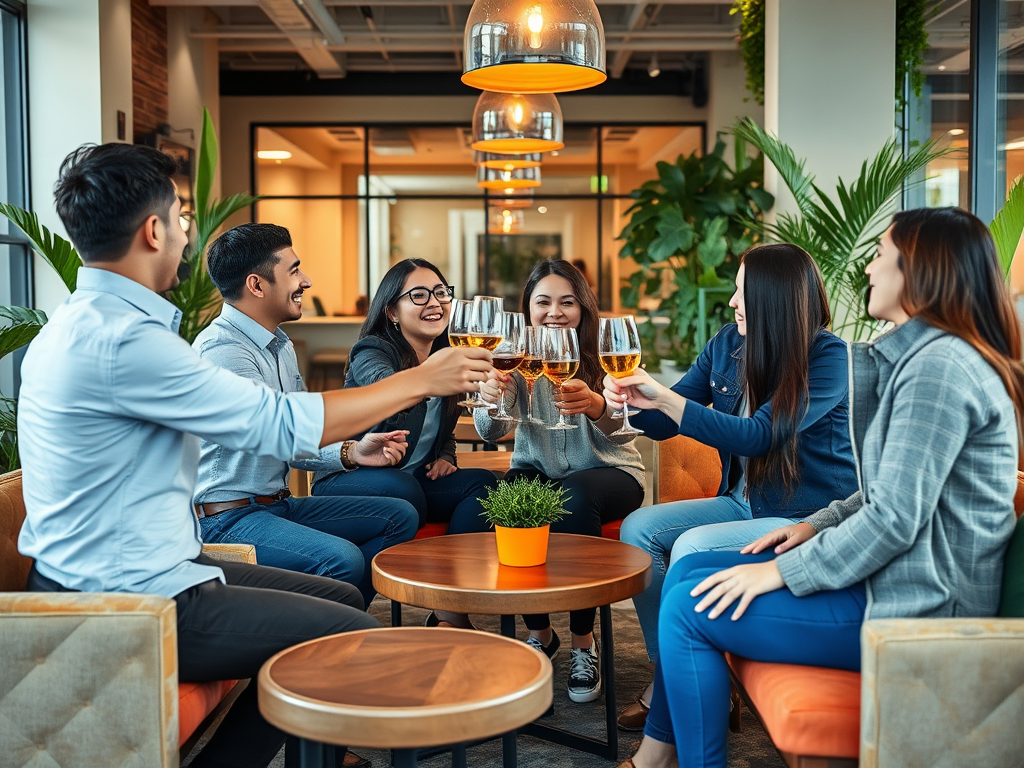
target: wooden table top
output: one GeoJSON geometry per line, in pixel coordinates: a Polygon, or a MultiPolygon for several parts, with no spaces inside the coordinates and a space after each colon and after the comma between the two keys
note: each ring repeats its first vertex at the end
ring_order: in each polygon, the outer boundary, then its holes
{"type": "Polygon", "coordinates": [[[640,594],[651,582],[651,557],[640,549],[621,542],[597,537],[567,534],[551,534],[547,564],[525,568],[499,565],[494,533],[478,533],[446,536],[411,541],[391,547],[377,555],[372,562],[373,585],[383,595],[399,602],[439,610],[486,614],[509,614],[561,612],[605,605],[640,594]]]}
{"type": "Polygon", "coordinates": [[[264,663],[258,678],[260,711],[268,721],[290,734],[329,744],[371,748],[403,748],[428,747],[486,738],[518,728],[542,715],[552,702],[552,666],[543,654],[518,641],[487,633],[455,629],[403,627],[360,631],[320,638],[282,651],[264,663]]]}

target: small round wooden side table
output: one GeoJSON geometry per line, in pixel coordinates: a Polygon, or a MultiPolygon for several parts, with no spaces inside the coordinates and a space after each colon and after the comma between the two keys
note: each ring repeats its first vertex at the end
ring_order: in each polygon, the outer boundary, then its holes
{"type": "Polygon", "coordinates": [[[465,630],[409,627],[358,631],[313,640],[282,651],[264,663],[258,678],[260,711],[270,723],[300,739],[300,764],[302,768],[325,768],[328,745],[393,749],[395,768],[416,767],[418,748],[451,744],[454,766],[465,766],[465,744],[512,731],[540,716],[551,705],[551,666],[544,655],[516,641],[494,635],[465,630]]]}
{"type": "MultiPolygon", "coordinates": [[[[521,729],[523,733],[615,760],[618,752],[614,682],[614,647],[610,605],[640,593],[651,583],[651,557],[639,548],[614,540],[571,534],[551,534],[546,565],[524,568],[499,565],[494,533],[480,533],[445,536],[411,541],[391,547],[377,555],[372,563],[375,590],[392,600],[392,625],[401,625],[401,603],[452,612],[501,615],[501,631],[506,637],[515,638],[515,615],[562,612],[600,606],[602,680],[605,692],[606,742],[534,722],[521,729]]],[[[507,768],[516,765],[515,741],[506,739],[502,761],[507,768]]]]}

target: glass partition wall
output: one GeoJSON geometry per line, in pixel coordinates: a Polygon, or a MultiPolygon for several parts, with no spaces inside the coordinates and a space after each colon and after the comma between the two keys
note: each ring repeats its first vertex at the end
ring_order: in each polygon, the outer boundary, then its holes
{"type": "Polygon", "coordinates": [[[390,266],[407,257],[425,258],[438,266],[461,297],[481,294],[505,296],[511,308],[518,301],[526,277],[536,260],[557,257],[581,262],[605,312],[619,310],[619,290],[633,268],[618,258],[619,243],[614,239],[625,224],[623,213],[631,204],[630,192],[656,176],[656,163],[703,150],[704,124],[624,125],[566,124],[564,134],[565,148],[543,155],[540,186],[528,190],[479,188],[469,125],[305,125],[263,124],[252,128],[252,189],[263,198],[254,207],[253,220],[281,224],[291,231],[295,248],[314,286],[309,293],[322,314],[359,314],[390,266]]]}

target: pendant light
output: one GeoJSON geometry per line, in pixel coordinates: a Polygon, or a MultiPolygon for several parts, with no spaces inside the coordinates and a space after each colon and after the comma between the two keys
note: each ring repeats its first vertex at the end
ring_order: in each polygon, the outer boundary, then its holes
{"type": "Polygon", "coordinates": [[[479,98],[473,113],[473,136],[472,149],[480,151],[519,155],[557,150],[564,148],[562,116],[556,97],[552,94],[507,94],[484,91],[479,98]]]}
{"type": "Polygon", "coordinates": [[[488,168],[509,171],[521,168],[539,167],[541,163],[541,153],[534,153],[519,155],[482,152],[474,152],[474,164],[488,168]]]}
{"type": "Polygon", "coordinates": [[[491,208],[517,210],[528,209],[533,206],[534,188],[511,189],[507,188],[494,191],[493,196],[489,196],[488,203],[491,208]]]}
{"type": "Polygon", "coordinates": [[[512,190],[536,187],[541,186],[541,176],[539,167],[515,169],[510,171],[488,168],[480,165],[477,170],[477,186],[489,190],[512,190]]]}
{"type": "Polygon", "coordinates": [[[514,234],[520,232],[524,226],[525,220],[523,210],[518,210],[505,208],[503,209],[496,209],[491,216],[488,226],[489,233],[494,234],[514,234]]]}
{"type": "Polygon", "coordinates": [[[588,88],[606,81],[604,27],[594,0],[475,0],[468,17],[464,38],[464,55],[465,69],[461,82],[483,90],[513,93],[558,93],[588,88]]]}

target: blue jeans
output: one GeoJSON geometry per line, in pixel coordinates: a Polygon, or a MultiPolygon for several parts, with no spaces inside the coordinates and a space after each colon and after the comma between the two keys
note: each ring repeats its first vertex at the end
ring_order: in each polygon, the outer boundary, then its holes
{"type": "Polygon", "coordinates": [[[867,600],[863,583],[841,590],[820,592],[797,598],[786,588],[757,596],[737,622],[730,619],[734,606],[713,621],[693,609],[702,597],[692,597],[689,592],[707,576],[738,564],[761,562],[773,559],[775,554],[744,555],[734,552],[705,552],[688,555],[670,569],[664,585],[660,631],[662,658],[656,670],[651,707],[644,734],[658,741],[675,744],[680,768],[726,768],[726,750],[730,689],[728,669],[723,653],[728,652],[756,661],[818,666],[853,671],[860,670],[860,632],[867,600]]]}
{"type": "Polygon", "coordinates": [[[478,499],[486,496],[489,488],[497,483],[493,473],[487,470],[474,468],[459,469],[447,476],[433,480],[427,479],[427,469],[421,467],[411,473],[391,468],[361,468],[355,471],[335,474],[317,481],[312,490],[313,496],[345,496],[388,497],[405,500],[417,510],[419,528],[427,522],[449,522],[448,534],[484,532],[490,528],[481,515],[483,509],[478,499]]]}
{"type": "Polygon", "coordinates": [[[629,515],[622,524],[620,539],[649,553],[653,560],[651,584],[644,592],[633,598],[650,660],[656,663],[659,655],[658,636],[658,619],[664,580],[670,566],[682,556],[695,552],[713,550],[737,550],[764,534],[793,522],[787,518],[752,518],[749,503],[739,495],[727,495],[710,498],[686,500],[666,503],[640,509],[629,515]]]}
{"type": "Polygon", "coordinates": [[[417,511],[408,503],[398,499],[348,497],[291,497],[270,505],[255,504],[230,510],[200,520],[203,540],[209,543],[242,543],[255,545],[258,562],[263,565],[328,577],[355,585],[362,594],[365,606],[369,606],[375,594],[369,564],[375,555],[388,547],[412,539],[416,532],[417,511]]]}

